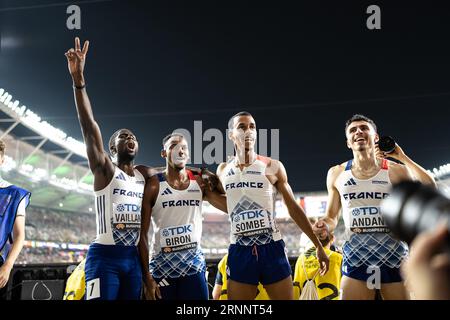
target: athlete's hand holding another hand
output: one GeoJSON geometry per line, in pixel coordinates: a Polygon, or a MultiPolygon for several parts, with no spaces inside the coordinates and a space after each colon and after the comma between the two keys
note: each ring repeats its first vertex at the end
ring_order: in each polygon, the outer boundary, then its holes
{"type": "Polygon", "coordinates": [[[317,220],[312,226],[314,234],[321,240],[325,239],[328,236],[329,228],[325,221],[319,220],[317,220]]]}

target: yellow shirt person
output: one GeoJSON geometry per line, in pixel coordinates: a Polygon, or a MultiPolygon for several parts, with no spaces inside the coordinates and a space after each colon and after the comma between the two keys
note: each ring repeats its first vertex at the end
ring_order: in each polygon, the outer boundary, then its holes
{"type": "Polygon", "coordinates": [[[332,251],[328,248],[324,247],[325,252],[329,257],[329,271],[323,276],[317,273],[319,265],[316,255],[316,251],[315,246],[309,249],[298,258],[295,266],[294,281],[294,299],[298,300],[301,294],[302,289],[307,281],[311,279],[316,275],[314,279],[316,286],[319,300],[339,300],[341,275],[342,256],[340,253],[332,251]]]}
{"type": "Polygon", "coordinates": [[[85,293],[85,274],[84,270],[86,259],[83,259],[80,263],[75,269],[70,276],[67,281],[64,295],[63,300],[83,300],[85,293]]]}
{"type": "MultiPolygon", "coordinates": [[[[228,254],[226,254],[218,264],[218,270],[215,282],[215,286],[213,292],[213,298],[216,300],[228,300],[227,291],[227,276],[226,272],[227,260],[228,254]]],[[[254,300],[269,300],[269,296],[264,288],[260,282],[257,288],[257,295],[254,300]]]]}

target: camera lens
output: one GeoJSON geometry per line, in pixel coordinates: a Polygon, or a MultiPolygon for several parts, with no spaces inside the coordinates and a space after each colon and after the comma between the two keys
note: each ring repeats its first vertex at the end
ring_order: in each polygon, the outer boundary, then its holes
{"type": "Polygon", "coordinates": [[[382,201],[381,210],[386,223],[390,229],[399,239],[409,243],[421,232],[434,229],[439,223],[446,219],[448,225],[450,216],[450,199],[447,198],[438,191],[430,187],[423,185],[418,182],[408,182],[404,181],[393,187],[389,197],[382,201]]]}
{"type": "Polygon", "coordinates": [[[380,138],[378,142],[378,145],[381,151],[388,153],[390,153],[394,151],[395,149],[396,143],[394,139],[392,137],[388,136],[384,136],[380,138]]]}

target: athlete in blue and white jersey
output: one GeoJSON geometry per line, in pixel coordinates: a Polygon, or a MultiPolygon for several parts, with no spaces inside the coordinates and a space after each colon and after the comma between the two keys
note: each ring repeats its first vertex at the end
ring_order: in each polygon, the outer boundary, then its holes
{"type": "Polygon", "coordinates": [[[285,252],[285,246],[275,220],[275,196],[277,192],[281,193],[291,216],[297,225],[310,237],[317,248],[317,255],[320,261],[322,274],[327,271],[329,261],[304,212],[296,200],[287,179],[287,174],[283,165],[280,161],[257,155],[254,149],[256,138],[256,124],[252,116],[247,112],[240,112],[232,117],[229,121],[229,137],[233,141],[236,155],[226,163],[222,163],[217,170],[217,175],[221,181],[222,191],[226,196],[228,212],[231,224],[231,241],[227,263],[228,287],[228,299],[233,300],[250,300],[255,298],[258,284],[262,283],[271,299],[293,299],[293,288],[290,265],[285,252]]]}
{"type": "Polygon", "coordinates": [[[69,71],[73,79],[75,100],[79,119],[87,151],[89,165],[94,177],[95,209],[96,213],[97,233],[96,238],[89,248],[85,265],[86,287],[86,299],[96,299],[109,300],[122,299],[135,300],[140,298],[142,275],[137,246],[139,240],[141,217],[141,206],[145,182],[151,173],[149,168],[140,165],[139,170],[134,167],[134,159],[138,151],[138,142],[134,134],[128,129],[117,130],[111,137],[109,141],[110,156],[104,150],[102,136],[98,125],[94,118],[92,108],[85,88],[84,69],[89,44],[87,40],[81,50],[79,38],[75,38],[75,46],[66,53],[69,71]]]}
{"type": "Polygon", "coordinates": [[[226,213],[226,205],[223,195],[209,190],[202,178],[186,168],[186,163],[190,157],[187,143],[183,136],[175,133],[167,136],[163,140],[162,157],[166,158],[166,170],[150,178],[145,188],[142,210],[142,222],[141,239],[139,245],[145,285],[145,294],[148,299],[155,299],[155,295],[164,300],[208,300],[208,295],[207,281],[205,276],[206,268],[205,258],[201,249],[202,221],[202,202],[204,198],[226,213]],[[153,226],[153,233],[151,253],[149,258],[148,235],[151,221],[153,226]]]}
{"type": "Polygon", "coordinates": [[[345,226],[346,241],[343,247],[343,258],[341,290],[341,299],[366,299],[373,300],[375,296],[375,288],[379,288],[384,299],[403,299],[407,297],[399,269],[401,263],[408,254],[408,249],[406,244],[392,237],[389,230],[384,221],[380,211],[380,202],[389,195],[391,185],[401,181],[415,179],[427,184],[435,185],[433,178],[421,167],[408,158],[399,146],[387,156],[400,160],[403,164],[385,160],[386,154],[382,153],[376,144],[379,138],[377,132],[375,123],[370,119],[361,115],[355,115],[347,121],[345,130],[348,148],[353,151],[353,159],[349,161],[333,167],[328,171],[327,186],[329,195],[325,218],[318,221],[314,226],[314,230],[320,237],[336,227],[341,207],[345,226]]]}

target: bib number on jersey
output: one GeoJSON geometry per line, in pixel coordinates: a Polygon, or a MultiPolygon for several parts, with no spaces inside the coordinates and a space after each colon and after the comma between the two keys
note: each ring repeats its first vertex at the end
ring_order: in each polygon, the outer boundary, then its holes
{"type": "Polygon", "coordinates": [[[355,233],[389,233],[390,231],[385,222],[381,214],[380,207],[363,207],[353,208],[350,213],[350,220],[349,218],[350,226],[350,230],[355,233]]]}
{"type": "Polygon", "coordinates": [[[196,248],[197,246],[197,241],[193,223],[184,225],[169,227],[160,230],[160,241],[161,251],[164,253],[168,253],[181,251],[196,248]]]}
{"type": "Polygon", "coordinates": [[[122,203],[113,203],[113,228],[120,230],[139,230],[141,225],[141,205],[122,203]]]}
{"type": "Polygon", "coordinates": [[[231,216],[231,221],[232,233],[236,236],[252,236],[271,232],[272,228],[269,216],[271,214],[267,211],[262,209],[254,209],[252,210],[248,210],[237,213],[233,213],[231,216]]]}
{"type": "Polygon", "coordinates": [[[95,298],[100,298],[100,278],[97,278],[86,282],[86,300],[97,299],[95,298]]]}

